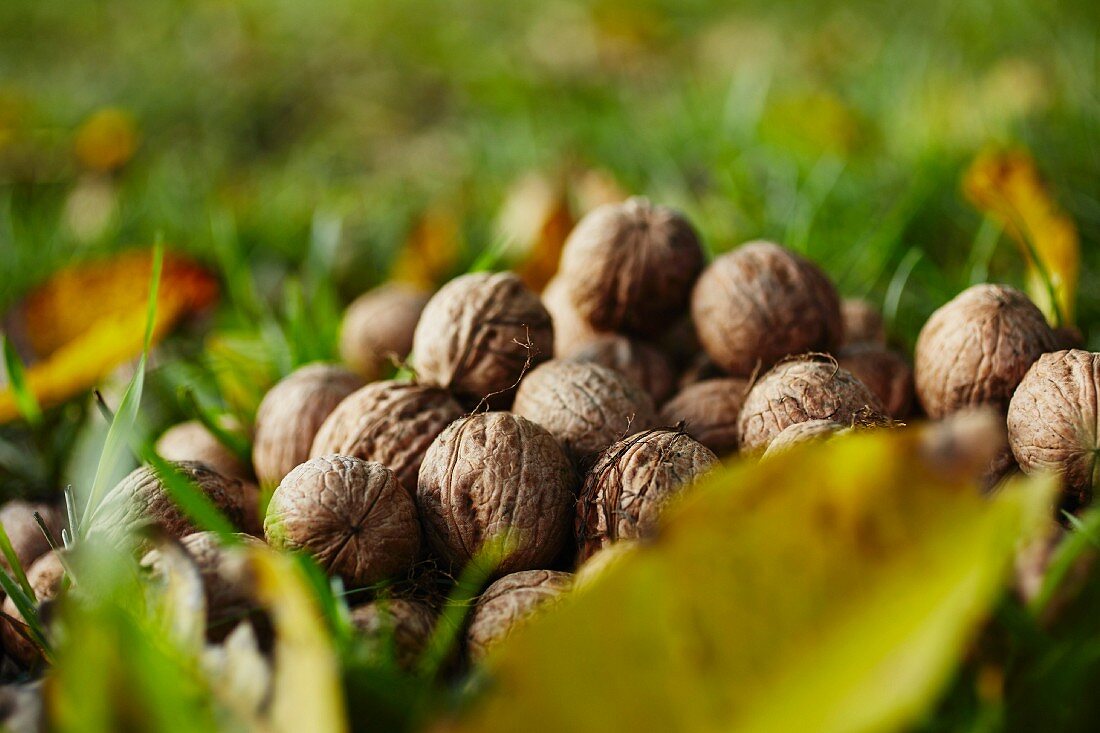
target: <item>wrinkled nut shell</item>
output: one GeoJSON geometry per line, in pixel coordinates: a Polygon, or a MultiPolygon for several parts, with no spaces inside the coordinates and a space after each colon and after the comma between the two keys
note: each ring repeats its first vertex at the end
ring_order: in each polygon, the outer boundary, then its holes
{"type": "MultiPolygon", "coordinates": [[[[61,512],[52,505],[15,499],[5,502],[0,509],[0,522],[8,536],[16,556],[24,568],[29,567],[32,562],[50,550],[49,542],[34,518],[34,513],[38,512],[56,539],[60,542],[63,524],[61,512]]],[[[6,557],[0,554],[0,566],[7,570],[11,569],[6,557]]]]}
{"type": "Polygon", "coordinates": [[[850,430],[848,426],[826,419],[816,419],[790,425],[781,431],[768,445],[761,458],[768,459],[784,454],[796,446],[829,438],[850,430]]]}
{"type": "Polygon", "coordinates": [[[545,610],[560,599],[572,583],[572,574],[548,570],[529,570],[506,575],[489,586],[477,601],[467,633],[467,647],[471,661],[478,662],[518,628],[538,613],[545,610]]]}
{"type": "Polygon", "coordinates": [[[591,362],[614,370],[645,390],[655,404],[661,404],[669,397],[676,385],[676,375],[670,361],[661,350],[651,344],[619,335],[609,334],[601,337],[580,349],[573,355],[572,360],[580,362],[591,362]]]}
{"type": "Polygon", "coordinates": [[[404,382],[384,381],[371,384],[350,395],[334,409],[319,429],[310,454],[314,457],[332,454],[346,455],[381,463],[392,470],[411,497],[415,494],[420,466],[428,447],[444,428],[465,413],[464,408],[442,389],[404,382]]]}
{"type": "Polygon", "coordinates": [[[748,393],[739,418],[739,439],[741,450],[749,453],[762,452],[779,433],[791,425],[811,420],[828,419],[843,425],[884,423],[886,419],[880,402],[872,392],[849,372],[831,361],[808,357],[783,362],[764,375],[748,393]]]}
{"type": "MultiPolygon", "coordinates": [[[[3,611],[7,618],[0,619],[0,632],[6,653],[25,666],[30,665],[41,656],[39,650],[26,636],[30,629],[24,622],[23,617],[12,599],[8,597],[3,600],[3,611]]],[[[39,606],[44,602],[56,599],[61,594],[65,570],[58,553],[51,550],[34,561],[26,570],[27,579],[33,590],[39,606]]]]}
{"type": "Polygon", "coordinates": [[[552,360],[532,371],[522,382],[516,396],[513,412],[537,423],[553,435],[575,463],[582,464],[624,436],[653,426],[656,421],[652,401],[642,389],[619,373],[597,364],[571,361],[552,360]]]}
{"type": "MultiPolygon", "coordinates": [[[[173,499],[153,468],[144,466],[137,468],[116,485],[90,517],[89,534],[116,537],[124,532],[135,531],[144,524],[158,525],[175,538],[181,538],[195,530],[192,524],[173,499]]],[[[238,528],[243,528],[247,521],[245,498],[247,494],[245,484],[238,479],[226,477],[211,470],[206,464],[190,461],[181,461],[173,464],[178,471],[200,489],[225,516],[238,528]]]]}
{"type": "Polygon", "coordinates": [[[736,452],[738,445],[738,419],[749,385],[747,380],[736,378],[720,378],[696,382],[687,386],[665,404],[660,413],[661,420],[667,425],[673,426],[683,422],[685,432],[719,456],[727,456],[736,452]]]}
{"type": "Polygon", "coordinates": [[[881,346],[869,343],[858,343],[841,349],[837,354],[838,364],[850,372],[873,392],[882,404],[887,415],[895,419],[905,418],[911,411],[913,396],[913,383],[912,370],[900,355],[881,346]]]}
{"type": "Polygon", "coordinates": [[[362,294],[347,307],[341,327],[339,349],[342,361],[367,381],[378,379],[393,360],[404,360],[412,350],[414,330],[430,295],[409,285],[389,283],[362,294]]]}
{"type": "Polygon", "coordinates": [[[511,551],[497,569],[503,573],[549,565],[559,554],[568,539],[574,502],[575,478],[572,465],[558,442],[546,429],[516,414],[493,412],[469,416],[451,424],[430,446],[420,471],[417,500],[426,536],[440,558],[460,567],[467,564],[485,541],[507,535],[511,551]]]}
{"type": "Polygon", "coordinates": [[[990,405],[1004,412],[1016,388],[1029,368],[1041,354],[1056,349],[1056,338],[1038,308],[1021,291],[1002,285],[975,285],[933,313],[922,329],[916,345],[914,375],[917,395],[927,415],[934,419],[939,419],[964,407],[990,405]]]}
{"type": "Polygon", "coordinates": [[[473,402],[489,397],[492,405],[507,404],[525,370],[549,358],[553,349],[553,328],[550,317],[540,300],[512,273],[475,273],[458,277],[443,286],[425,307],[414,336],[414,359],[418,377],[425,383],[450,390],[464,400],[473,402]]]}
{"type": "Polygon", "coordinates": [[[558,277],[553,277],[542,292],[541,299],[552,320],[554,336],[553,341],[553,358],[568,358],[590,343],[606,335],[590,325],[577,310],[570,300],[565,281],[558,277]]]}
{"type": "Polygon", "coordinates": [[[169,461],[194,461],[203,463],[224,476],[241,479],[246,481],[251,478],[251,470],[241,459],[215,438],[199,420],[192,420],[175,425],[166,430],[157,441],[155,448],[158,455],[169,461]]]}
{"type": "Polygon", "coordinates": [[[265,486],[276,486],[287,473],[307,459],[316,433],[331,411],[350,394],[362,386],[362,379],[347,370],[333,365],[313,364],[302,367],[279,382],[266,394],[257,411],[253,455],[253,461],[256,477],[265,486]]]}
{"type": "Polygon", "coordinates": [[[302,549],[310,553],[328,573],[341,576],[350,587],[363,587],[403,573],[415,562],[420,548],[420,531],[414,501],[398,482],[393,472],[381,464],[352,457],[332,455],[312,459],[291,471],[273,493],[265,522],[265,533],[269,543],[278,548],[302,549]]]}
{"type": "Polygon", "coordinates": [[[1066,492],[1085,498],[1090,496],[1100,474],[1100,433],[1100,355],[1080,350],[1069,350],[1045,354],[1039,357],[1024,377],[1011,400],[1007,418],[1009,442],[1017,462],[1025,473],[1047,470],[1061,474],[1066,492]]]}
{"type": "Polygon", "coordinates": [[[670,500],[688,486],[719,464],[714,453],[684,433],[665,430],[651,430],[626,439],[608,448],[587,475],[578,502],[575,528],[579,553],[578,560],[582,562],[604,547],[622,539],[637,539],[651,536],[655,532],[660,514],[670,500]]]}
{"type": "Polygon", "coordinates": [[[699,278],[692,297],[692,314],[701,344],[713,361],[733,376],[747,377],[759,367],[767,368],[785,357],[812,351],[831,352],[843,336],[839,300],[835,289],[824,273],[813,263],[775,244],[759,241],[748,243],[715,259],[699,278]]]}
{"type": "Polygon", "coordinates": [[[695,231],[682,214],[668,207],[654,205],[644,198],[632,198],[623,203],[600,206],[584,217],[570,235],[563,249],[559,275],[576,310],[592,327],[600,331],[628,332],[640,335],[656,335],[673,323],[686,309],[692,287],[704,263],[703,251],[695,231]]]}
{"type": "Polygon", "coordinates": [[[886,341],[886,336],[883,318],[879,310],[865,300],[859,299],[844,299],[841,303],[841,315],[843,327],[843,345],[862,343],[885,345],[886,341]]]}
{"type": "Polygon", "coordinates": [[[379,645],[392,639],[394,657],[398,665],[404,669],[411,669],[427,647],[435,625],[436,615],[429,606],[418,601],[394,598],[375,601],[350,610],[350,620],[357,632],[372,644],[379,645]]]}

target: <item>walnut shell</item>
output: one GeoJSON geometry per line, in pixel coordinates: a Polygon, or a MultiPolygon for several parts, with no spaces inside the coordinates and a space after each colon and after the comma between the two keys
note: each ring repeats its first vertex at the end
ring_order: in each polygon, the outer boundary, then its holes
{"type": "Polygon", "coordinates": [[[195,461],[203,463],[221,475],[248,481],[252,475],[251,469],[242,460],[223,444],[198,420],[191,420],[172,426],[163,433],[156,443],[155,450],[162,457],[170,461],[195,461]]]}
{"type": "Polygon", "coordinates": [[[348,586],[357,587],[370,585],[404,572],[416,561],[420,548],[420,530],[414,501],[398,482],[394,473],[381,464],[347,456],[331,455],[311,459],[289,472],[272,495],[264,525],[268,542],[275,547],[307,550],[329,574],[341,576],[348,586]]]}
{"type": "MultiPolygon", "coordinates": [[[[143,466],[136,469],[118,483],[94,511],[89,520],[89,535],[116,537],[121,533],[134,531],[146,524],[158,525],[171,535],[179,539],[195,531],[191,522],[178,506],[152,467],[143,466]]],[[[192,461],[174,462],[175,468],[194,483],[236,527],[243,528],[247,518],[245,499],[247,495],[245,484],[238,479],[226,477],[213,471],[205,464],[192,461]]]]}
{"type": "Polygon", "coordinates": [[[640,387],[617,372],[594,363],[583,363],[566,360],[553,360],[536,368],[521,382],[512,410],[547,429],[560,443],[572,460],[581,465],[624,436],[653,426],[656,422],[652,400],[640,387]]]}
{"type": "Polygon", "coordinates": [[[310,364],[297,370],[276,384],[264,397],[257,411],[253,452],[253,463],[257,479],[266,487],[277,485],[287,473],[307,459],[315,436],[322,423],[341,401],[364,384],[357,375],[341,367],[325,364],[310,364]]]}
{"type": "Polygon", "coordinates": [[[935,420],[969,406],[990,405],[1004,413],[1016,388],[1031,365],[1043,353],[1056,349],[1056,338],[1040,311],[1022,292],[1008,286],[984,284],[971,287],[933,313],[920,332],[916,346],[914,375],[917,396],[927,415],[935,420]]]}
{"type": "Polygon", "coordinates": [[[345,312],[340,332],[339,347],[341,358],[351,369],[368,381],[379,379],[393,360],[405,360],[412,349],[414,331],[430,295],[413,286],[397,283],[388,283],[362,294],[349,305],[345,312]]]}
{"type": "Polygon", "coordinates": [[[553,347],[553,328],[550,317],[540,300],[512,273],[474,273],[458,277],[446,284],[428,303],[416,328],[414,339],[414,359],[418,376],[425,383],[449,389],[462,399],[473,402],[489,397],[492,405],[507,405],[524,371],[551,357],[553,347]]]}
{"type": "Polygon", "coordinates": [[[659,348],[646,342],[614,334],[607,334],[591,342],[574,353],[572,361],[595,363],[613,370],[628,378],[648,393],[655,404],[661,404],[670,396],[676,385],[676,376],[671,362],[659,348]]]}
{"type": "Polygon", "coordinates": [[[661,420],[668,425],[677,425],[682,422],[684,431],[719,456],[727,456],[736,452],[738,445],[738,419],[749,385],[748,380],[737,378],[718,378],[696,382],[685,387],[675,396],[665,404],[660,413],[661,420]]]}
{"type": "Polygon", "coordinates": [[[636,539],[649,537],[655,532],[660,514],[671,499],[720,463],[714,453],[682,432],[657,429],[644,432],[621,441],[607,449],[587,475],[578,501],[575,528],[579,553],[577,562],[582,562],[602,548],[622,539],[636,539]]]}
{"type": "Polygon", "coordinates": [[[882,315],[878,309],[867,301],[861,299],[849,298],[841,301],[841,314],[843,334],[842,345],[849,345],[859,343],[886,345],[885,327],[882,315]]]}
{"type": "Polygon", "coordinates": [[[553,326],[553,357],[558,358],[568,358],[578,350],[606,334],[592,327],[580,314],[570,300],[565,281],[558,277],[553,277],[543,290],[541,299],[552,320],[553,326]]]}
{"type": "MultiPolygon", "coordinates": [[[[25,635],[29,629],[13,600],[8,597],[4,599],[2,608],[7,617],[0,620],[0,636],[7,654],[25,666],[33,664],[41,655],[39,650],[25,635]]],[[[51,550],[41,556],[26,568],[27,579],[34,591],[39,606],[58,597],[62,591],[65,572],[61,559],[56,551],[51,550]]]]}
{"type": "MultiPolygon", "coordinates": [[[[221,641],[232,631],[238,621],[246,619],[250,612],[259,607],[259,602],[254,595],[245,558],[240,548],[224,545],[217,532],[201,531],[184,536],[180,541],[184,549],[193,560],[201,576],[206,603],[207,619],[207,636],[212,641],[221,641]]],[[[158,549],[153,549],[142,558],[141,564],[156,574],[164,573],[162,552],[158,549]]],[[[240,540],[249,546],[263,546],[261,541],[248,535],[239,535],[240,540]]]]}
{"type": "Polygon", "coordinates": [[[411,670],[428,645],[436,622],[436,615],[428,604],[413,600],[394,598],[388,598],[375,601],[353,608],[350,612],[350,620],[357,632],[373,646],[380,646],[392,642],[394,658],[400,668],[411,670]]]}
{"type": "Polygon", "coordinates": [[[431,442],[453,421],[463,416],[464,408],[442,389],[398,381],[382,381],[368,385],[350,395],[333,410],[316,434],[311,451],[313,457],[331,454],[347,455],[381,463],[391,469],[411,496],[415,494],[420,466],[431,442]]]}
{"type": "Polygon", "coordinates": [[[843,425],[880,423],[886,421],[880,401],[863,383],[833,361],[814,357],[803,357],[783,362],[774,367],[756,382],[747,395],[739,419],[739,441],[742,452],[762,452],[773,438],[790,425],[816,419],[828,419],[843,425]]]}
{"type": "Polygon", "coordinates": [[[458,567],[467,564],[485,541],[507,535],[510,551],[497,568],[502,574],[551,564],[568,541],[576,480],[570,460],[550,431],[520,416],[498,411],[468,416],[451,424],[430,446],[420,471],[417,499],[426,536],[437,555],[458,567]]]}
{"type": "MultiPolygon", "coordinates": [[[[25,569],[35,560],[50,550],[50,544],[34,518],[34,513],[38,512],[59,543],[61,539],[61,530],[64,525],[61,510],[49,504],[14,499],[6,502],[0,508],[0,524],[4,527],[16,556],[25,569]]],[[[0,553],[0,566],[7,570],[12,570],[6,558],[0,553]]]]}
{"type": "Polygon", "coordinates": [[[747,377],[760,367],[767,368],[785,357],[812,351],[830,352],[840,341],[842,333],[839,299],[834,286],[820,269],[808,260],[775,244],[755,240],[715,259],[698,280],[692,298],[692,314],[701,344],[714,362],[734,376],[747,377]]]}
{"type": "Polygon", "coordinates": [[[867,386],[879,399],[887,415],[898,420],[907,417],[911,410],[914,393],[912,371],[905,359],[895,352],[877,344],[865,342],[848,345],[837,352],[837,360],[839,365],[850,372],[867,386]]]}
{"type": "Polygon", "coordinates": [[[1009,442],[1019,467],[1026,473],[1044,470],[1061,474],[1066,494],[1077,495],[1083,502],[1090,497],[1100,472],[1100,395],[1100,355],[1080,350],[1065,350],[1041,355],[1026,373],[1010,402],[1007,419],[1009,442]]]}
{"type": "Polygon", "coordinates": [[[850,427],[828,419],[815,419],[789,425],[777,434],[770,442],[761,457],[763,459],[770,459],[787,452],[794,447],[807,443],[826,439],[850,430],[850,427]]]}
{"type": "Polygon", "coordinates": [[[682,214],[668,207],[654,205],[644,198],[634,197],[623,203],[600,206],[584,217],[570,234],[564,246],[558,276],[564,281],[569,298],[583,318],[596,330],[634,333],[642,336],[659,334],[685,312],[693,285],[704,264],[704,254],[695,230],[682,214]]]}
{"type": "Polygon", "coordinates": [[[535,615],[559,600],[569,589],[573,579],[570,573],[548,570],[526,570],[506,575],[490,585],[479,598],[474,609],[466,636],[468,653],[472,661],[479,662],[494,648],[535,615]]]}

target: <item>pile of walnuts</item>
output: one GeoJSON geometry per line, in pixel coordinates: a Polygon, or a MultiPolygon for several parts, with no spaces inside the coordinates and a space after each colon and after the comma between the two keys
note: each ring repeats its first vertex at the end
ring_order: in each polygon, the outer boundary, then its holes
{"type": "MultiPolygon", "coordinates": [[[[351,612],[354,626],[368,636],[392,630],[399,664],[411,665],[429,641],[441,594],[416,591],[425,576],[450,578],[469,563],[490,563],[494,580],[477,602],[464,631],[469,659],[479,660],[532,614],[563,596],[573,585],[573,571],[585,563],[587,577],[611,567],[610,554],[656,541],[667,509],[730,455],[779,460],[795,445],[860,429],[891,428],[915,417],[938,419],[983,405],[1003,412],[1009,435],[997,471],[1053,469],[1065,476],[1067,502],[1085,503],[1100,472],[1100,354],[1057,350],[1060,340],[1036,307],[1019,291],[999,285],[975,285],[931,315],[915,347],[915,368],[888,344],[882,315],[865,300],[842,300],[826,273],[803,256],[771,242],[752,241],[708,261],[697,232],[681,212],[639,198],[590,211],[566,240],[557,274],[539,296],[512,272],[459,275],[432,295],[391,283],[364,295],[349,306],[339,341],[344,364],[307,364],[270,388],[255,418],[251,467],[223,447],[197,422],[172,428],[161,442],[162,450],[253,540],[307,553],[365,602],[351,612]],[[379,379],[392,364],[405,364],[415,378],[379,379]]],[[[246,577],[230,576],[232,553],[209,534],[200,535],[170,500],[162,476],[141,467],[117,486],[100,512],[104,532],[151,523],[179,539],[200,565],[211,602],[239,610],[249,597],[246,577]]],[[[10,503],[0,513],[21,559],[31,563],[47,597],[57,592],[60,562],[28,527],[30,506],[10,503]]],[[[210,618],[248,617],[211,607],[210,618]]]]}

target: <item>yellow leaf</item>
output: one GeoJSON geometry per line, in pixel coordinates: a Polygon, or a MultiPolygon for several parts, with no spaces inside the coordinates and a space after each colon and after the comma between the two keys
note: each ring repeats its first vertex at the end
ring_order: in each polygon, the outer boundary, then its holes
{"type": "Polygon", "coordinates": [[[528,287],[539,293],[556,272],[564,242],[575,224],[564,185],[556,184],[541,176],[533,174],[522,178],[511,190],[506,198],[498,223],[498,230],[513,250],[519,263],[514,269],[528,287]]]}
{"type": "Polygon", "coordinates": [[[460,224],[457,214],[448,207],[436,206],[427,210],[415,224],[394,263],[391,272],[391,279],[410,283],[427,290],[433,290],[453,274],[458,262],[461,245],[460,224]]]}
{"type": "Polygon", "coordinates": [[[794,451],[786,460],[725,467],[672,513],[657,540],[625,555],[554,610],[520,630],[488,660],[489,693],[453,728],[472,731],[753,731],[843,731],[896,730],[914,721],[938,693],[1001,589],[1016,541],[1050,511],[1053,484],[1044,480],[1020,480],[992,500],[983,499],[972,479],[977,463],[960,469],[929,458],[929,445],[918,430],[899,430],[848,437],[794,451]]]}
{"type": "Polygon", "coordinates": [[[137,147],[138,137],[136,125],[131,115],[122,109],[106,108],[96,112],[87,119],[76,132],[74,143],[74,152],[78,160],[88,168],[99,171],[109,171],[119,168],[131,159],[137,147]]]}
{"type": "Polygon", "coordinates": [[[1059,207],[1052,198],[1038,172],[1033,158],[1024,149],[984,152],[971,165],[963,178],[963,189],[970,202],[984,214],[1000,224],[1018,244],[1028,265],[1027,283],[1029,294],[1054,325],[1073,324],[1080,265],[1080,250],[1078,234],[1075,224],[1059,207]]]}
{"type": "MultiPolygon", "coordinates": [[[[124,254],[108,261],[61,270],[4,318],[10,336],[34,356],[42,359],[28,367],[25,380],[42,405],[55,405],[94,386],[118,366],[142,353],[152,259],[149,250],[124,254]]],[[[158,294],[154,338],[159,340],[184,314],[206,307],[215,299],[218,287],[213,277],[195,265],[179,257],[166,257],[158,294]]],[[[19,416],[11,388],[0,389],[0,424],[19,416]]]]}
{"type": "Polygon", "coordinates": [[[346,730],[346,716],[337,656],[317,605],[302,571],[289,556],[282,555],[264,546],[248,549],[255,578],[257,596],[272,618],[275,633],[273,686],[271,698],[270,722],[272,730],[294,732],[314,730],[337,733],[346,730]]]}

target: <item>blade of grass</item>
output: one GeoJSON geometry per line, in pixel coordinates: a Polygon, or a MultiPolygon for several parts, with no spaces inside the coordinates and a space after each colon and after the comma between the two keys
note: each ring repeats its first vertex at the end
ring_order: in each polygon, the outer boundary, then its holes
{"type": "MultiPolygon", "coordinates": [[[[17,583],[7,572],[0,572],[0,586],[7,595],[13,602],[27,627],[30,640],[43,651],[44,655],[50,657],[50,646],[40,619],[37,612],[36,602],[32,592],[29,596],[18,581],[17,583]]],[[[13,630],[19,633],[18,627],[13,624],[13,630]]]]}
{"type": "Polygon", "coordinates": [[[1062,583],[1071,572],[1078,558],[1088,550],[1100,548],[1100,509],[1091,509],[1082,518],[1072,517],[1071,524],[1074,530],[1067,534],[1063,541],[1059,543],[1051,558],[1039,592],[1028,606],[1034,616],[1040,616],[1054,597],[1062,583]]]}
{"type": "Polygon", "coordinates": [[[20,585],[26,593],[29,598],[35,599],[35,593],[27,577],[21,562],[15,552],[5,528],[0,523],[0,550],[20,585]]]}
{"type": "Polygon", "coordinates": [[[924,254],[918,247],[912,247],[901,260],[889,284],[884,301],[883,314],[888,326],[892,327],[895,322],[902,294],[913,270],[924,254]]]}
{"type": "Polygon", "coordinates": [[[3,348],[3,356],[10,386],[19,412],[32,427],[39,427],[42,422],[42,411],[37,399],[26,381],[24,366],[12,343],[5,335],[1,337],[3,348]]]}
{"type": "Polygon", "coordinates": [[[235,527],[218,509],[208,496],[170,462],[159,456],[150,446],[143,451],[143,458],[154,470],[173,501],[199,529],[217,533],[221,541],[227,545],[239,545],[235,527]]]}

